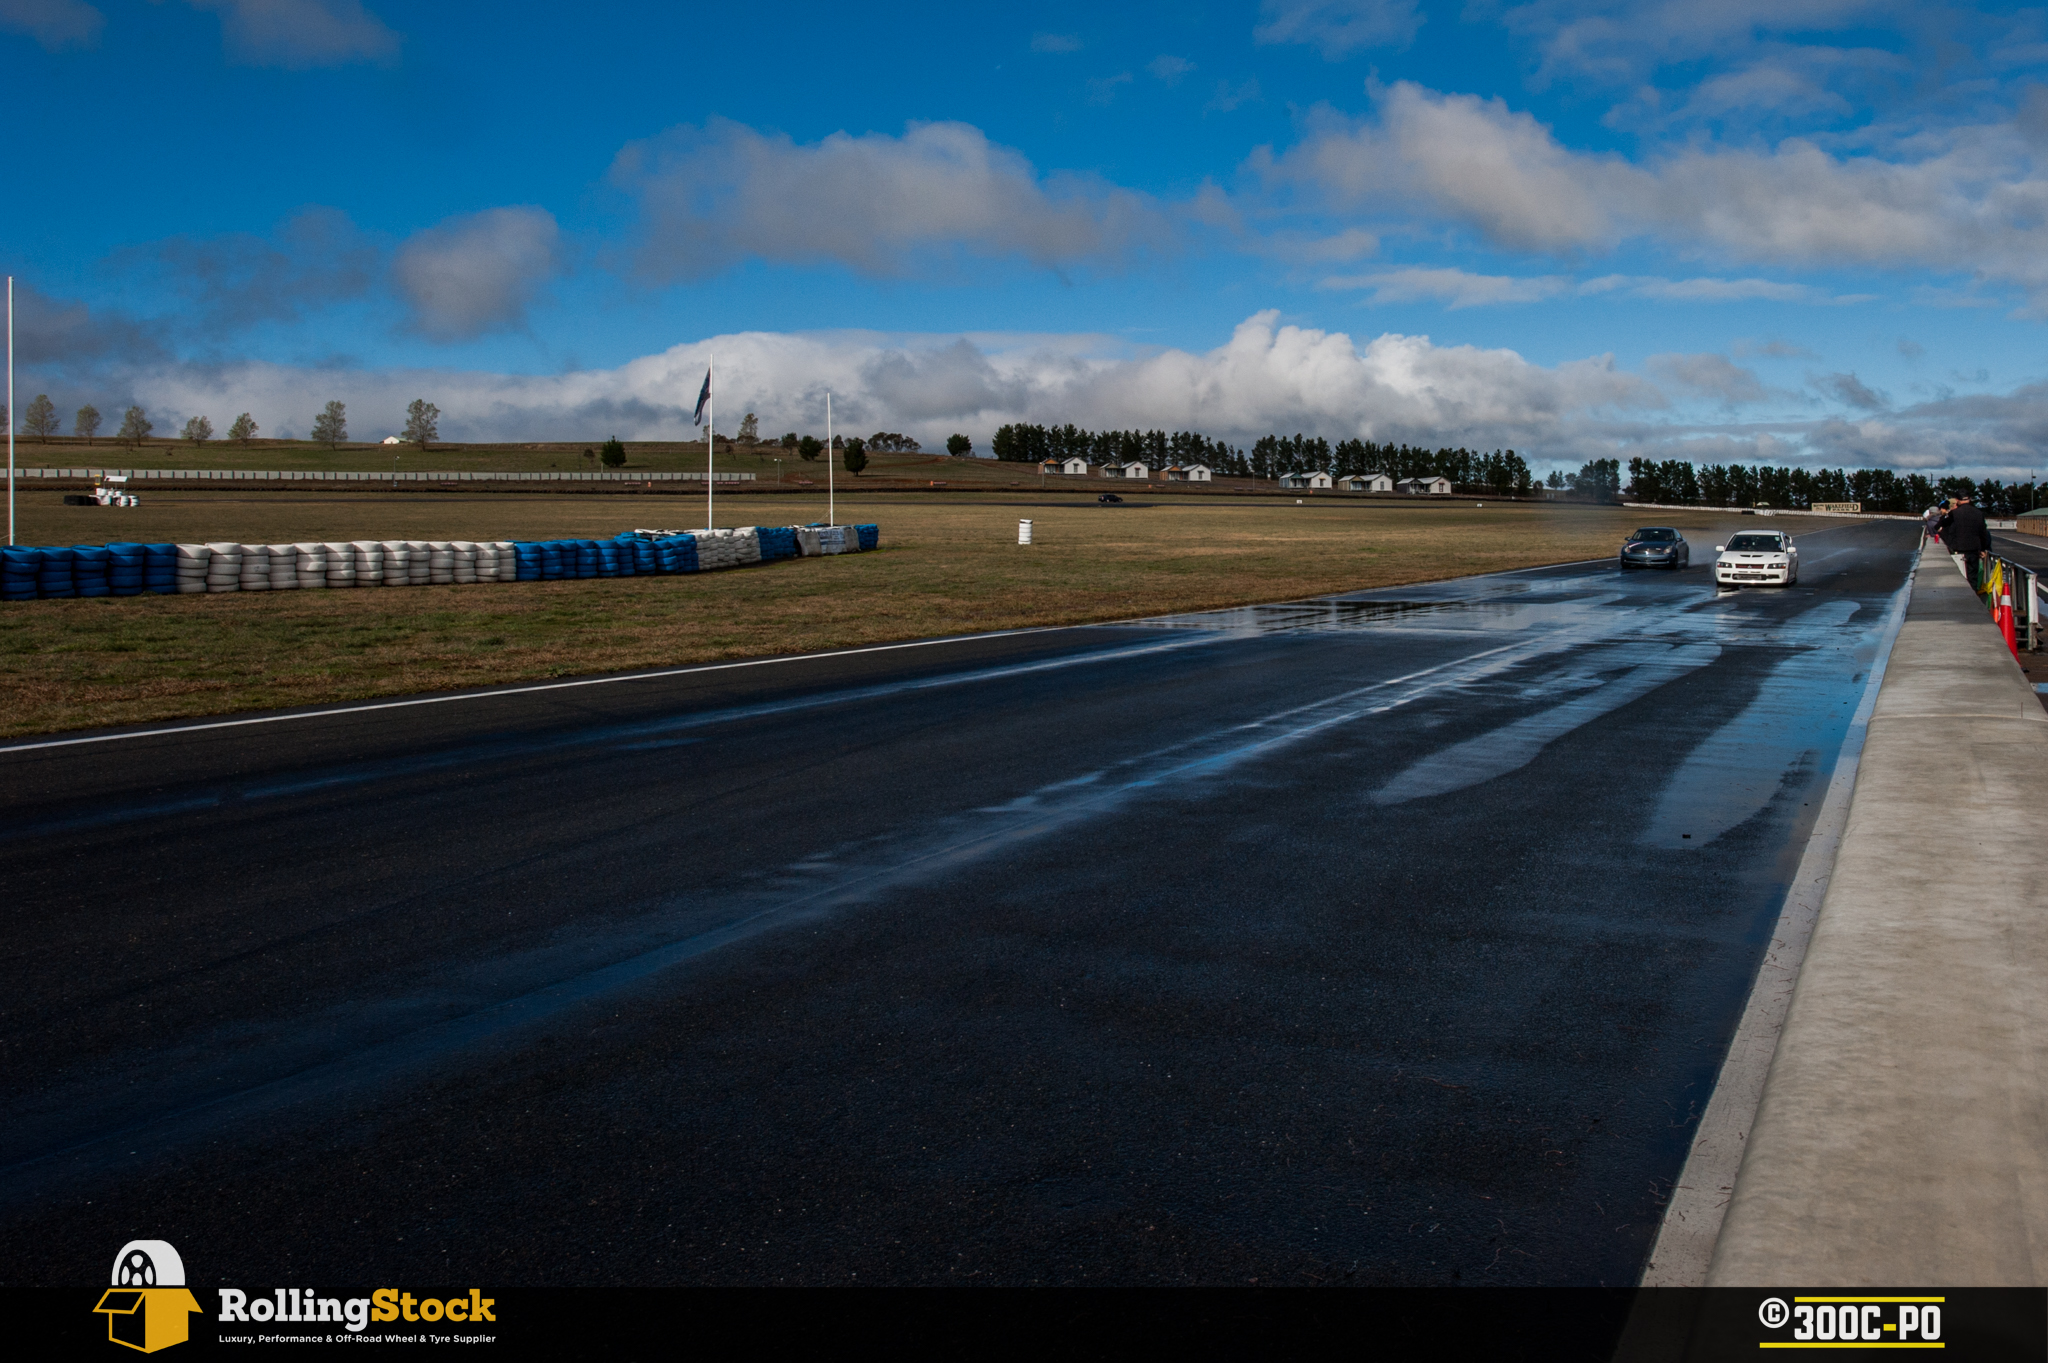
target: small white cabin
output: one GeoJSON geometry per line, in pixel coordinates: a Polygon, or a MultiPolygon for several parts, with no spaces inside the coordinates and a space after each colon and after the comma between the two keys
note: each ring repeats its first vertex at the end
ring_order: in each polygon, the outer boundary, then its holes
{"type": "Polygon", "coordinates": [[[1402,480],[1395,485],[1395,490],[1408,495],[1452,495],[1452,484],[1447,478],[1439,476],[1410,478],[1402,480]]]}
{"type": "Polygon", "coordinates": [[[1343,491],[1357,492],[1388,493],[1394,491],[1394,480],[1388,475],[1381,473],[1352,474],[1339,480],[1338,485],[1343,491]]]}
{"type": "Polygon", "coordinates": [[[1212,474],[1209,467],[1201,464],[1183,465],[1176,464],[1161,470],[1159,476],[1166,482],[1212,482],[1212,474]]]}
{"type": "Polygon", "coordinates": [[[1078,457],[1056,458],[1041,461],[1039,467],[1042,473],[1060,474],[1070,476],[1086,476],[1089,471],[1089,465],[1085,459],[1078,457]]]}
{"type": "Polygon", "coordinates": [[[1326,490],[1332,487],[1333,481],[1329,472],[1318,470],[1290,472],[1281,476],[1279,484],[1282,488],[1292,490],[1326,490]]]}
{"type": "Polygon", "coordinates": [[[1105,477],[1145,480],[1150,478],[1151,472],[1150,466],[1141,461],[1132,461],[1128,463],[1109,463],[1102,466],[1101,475],[1105,477]]]}
{"type": "Polygon", "coordinates": [[[385,445],[397,445],[402,443],[399,437],[394,435],[385,437],[381,443],[385,445]]]}

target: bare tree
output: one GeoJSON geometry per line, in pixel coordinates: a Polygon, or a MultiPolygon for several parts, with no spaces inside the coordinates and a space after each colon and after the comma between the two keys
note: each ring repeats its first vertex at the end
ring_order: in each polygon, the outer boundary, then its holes
{"type": "Polygon", "coordinates": [[[430,441],[438,438],[437,424],[440,413],[438,407],[422,399],[415,398],[407,408],[407,422],[401,436],[406,442],[417,444],[423,452],[430,441]]]}
{"type": "Polygon", "coordinates": [[[117,439],[132,446],[139,446],[153,429],[153,424],[147,419],[145,409],[140,406],[131,406],[126,411],[117,439]]]}
{"type": "Polygon", "coordinates": [[[88,404],[80,407],[74,417],[74,431],[76,435],[84,437],[89,446],[101,424],[102,418],[96,407],[88,404]]]}
{"type": "Polygon", "coordinates": [[[183,430],[182,437],[197,446],[202,445],[214,435],[209,417],[201,415],[189,418],[183,430]]]}
{"type": "Polygon", "coordinates": [[[47,395],[39,394],[27,407],[23,415],[23,429],[26,434],[45,439],[58,433],[61,425],[55,406],[47,395]]]}
{"type": "Polygon", "coordinates": [[[227,438],[232,441],[247,446],[260,429],[249,413],[245,412],[237,417],[230,427],[227,438]]]}
{"type": "Polygon", "coordinates": [[[313,420],[311,437],[315,442],[324,443],[333,448],[347,439],[345,404],[338,400],[331,400],[326,404],[323,412],[313,420]]]}

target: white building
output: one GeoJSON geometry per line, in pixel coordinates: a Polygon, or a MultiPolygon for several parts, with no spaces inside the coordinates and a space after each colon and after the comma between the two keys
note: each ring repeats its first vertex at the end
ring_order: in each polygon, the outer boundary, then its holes
{"type": "Polygon", "coordinates": [[[1359,492],[1388,493],[1394,491],[1394,482],[1389,475],[1381,473],[1352,474],[1339,480],[1338,485],[1343,491],[1359,492]]]}
{"type": "Polygon", "coordinates": [[[1200,464],[1182,465],[1175,464],[1160,471],[1160,477],[1166,482],[1212,482],[1212,471],[1208,466],[1200,464]]]}
{"type": "Polygon", "coordinates": [[[381,443],[385,445],[397,445],[402,443],[399,437],[395,436],[388,436],[383,439],[381,443]]]}
{"type": "Polygon", "coordinates": [[[1042,461],[1039,465],[1041,472],[1074,476],[1086,476],[1089,471],[1089,465],[1085,459],[1077,457],[1053,458],[1042,461]]]}
{"type": "Polygon", "coordinates": [[[1151,472],[1149,465],[1141,461],[1134,461],[1127,463],[1109,463],[1101,466],[1101,475],[1105,477],[1145,480],[1150,478],[1151,472]]]}
{"type": "Polygon", "coordinates": [[[1449,479],[1439,476],[1425,478],[1419,477],[1402,480],[1395,485],[1395,491],[1411,495],[1451,495],[1453,487],[1449,479]]]}
{"type": "Polygon", "coordinates": [[[1281,476],[1279,484],[1282,488],[1292,490],[1329,490],[1333,483],[1330,473],[1320,470],[1290,472],[1281,476]]]}

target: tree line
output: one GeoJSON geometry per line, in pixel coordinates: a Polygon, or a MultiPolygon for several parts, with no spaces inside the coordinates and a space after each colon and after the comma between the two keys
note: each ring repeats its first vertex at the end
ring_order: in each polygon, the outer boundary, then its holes
{"type": "Polygon", "coordinates": [[[1460,487],[1505,492],[1529,492],[1535,484],[1526,462],[1514,450],[1476,451],[1462,447],[1433,449],[1350,438],[1333,444],[1321,436],[1267,434],[1243,449],[1192,431],[1084,430],[1073,425],[1045,426],[1022,423],[999,427],[991,446],[998,460],[1035,463],[1046,459],[1079,457],[1095,464],[1145,462],[1155,467],[1201,463],[1223,475],[1273,479],[1290,472],[1326,471],[1338,477],[1379,473],[1396,479],[1442,476],[1460,487]]]}
{"type": "MultiPolygon", "coordinates": [[[[39,394],[23,409],[21,433],[40,439],[62,435],[62,417],[47,394],[39,394]]],[[[424,449],[438,437],[438,406],[417,398],[407,408],[407,421],[400,439],[424,449]]],[[[346,405],[339,401],[329,401],[312,423],[311,440],[334,447],[348,440],[346,405]]],[[[113,439],[118,443],[139,446],[155,429],[142,405],[129,406],[113,439]]],[[[103,425],[102,414],[91,403],[81,406],[73,416],[73,434],[90,445],[103,425]]],[[[208,415],[190,416],[178,438],[200,447],[214,438],[215,430],[208,415]]],[[[226,434],[226,440],[247,446],[261,429],[247,411],[235,417],[226,434]]],[[[12,419],[4,404],[0,404],[0,425],[12,419]]]]}
{"type": "MultiPolygon", "coordinates": [[[[1969,495],[1991,516],[2014,516],[2034,509],[2046,485],[1952,476],[1935,478],[1885,469],[1813,469],[1757,465],[1694,465],[1680,460],[1662,461],[1631,458],[1626,495],[1634,500],[1683,505],[1806,509],[1818,503],[1860,502],[1864,511],[1918,513],[1946,497],[1969,495]]],[[[1564,486],[1583,479],[1592,465],[1577,475],[1566,475],[1564,486]]],[[[1599,461],[1618,468],[1617,461],[1599,461]]]]}

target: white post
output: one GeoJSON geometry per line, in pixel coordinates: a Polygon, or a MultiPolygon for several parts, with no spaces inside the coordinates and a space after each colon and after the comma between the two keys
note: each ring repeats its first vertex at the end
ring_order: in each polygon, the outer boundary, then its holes
{"type": "Polygon", "coordinates": [[[14,336],[13,277],[7,276],[7,410],[8,432],[8,545],[15,545],[15,406],[14,383],[14,336]]]}
{"type": "Polygon", "coordinates": [[[836,492],[833,465],[835,454],[833,439],[831,393],[826,393],[828,437],[826,451],[828,470],[828,525],[836,525],[836,492]]]}
{"type": "Polygon", "coordinates": [[[707,367],[707,423],[706,427],[707,449],[707,529],[715,529],[714,491],[715,487],[715,352],[712,352],[707,367]]]}

